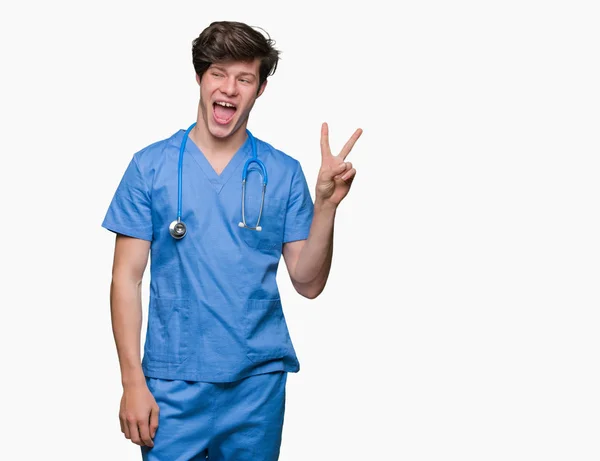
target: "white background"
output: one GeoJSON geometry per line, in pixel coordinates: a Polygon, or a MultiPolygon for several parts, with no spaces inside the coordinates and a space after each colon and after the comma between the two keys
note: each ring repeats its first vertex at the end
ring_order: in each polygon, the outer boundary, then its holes
{"type": "Polygon", "coordinates": [[[187,126],[195,119],[198,93],[191,61],[191,42],[212,20],[240,20],[266,29],[282,51],[281,63],[250,118],[252,133],[301,160],[312,190],[320,162],[319,133],[321,122],[329,122],[332,148],[338,151],[358,126],[365,131],[349,158],[359,170],[352,191],[340,208],[336,223],[334,264],[326,291],[313,302],[293,292],[282,263],[279,278],[287,321],[303,368],[290,377],[281,460],[521,461],[600,460],[599,279],[600,272],[599,165],[600,80],[598,12],[593,1],[428,1],[395,3],[373,0],[361,2],[263,2],[51,1],[7,2],[0,12],[2,151],[2,319],[0,323],[2,422],[0,458],[10,460],[139,460],[139,449],[120,434],[117,416],[121,387],[107,304],[114,236],[99,226],[132,153],[187,126]]]}

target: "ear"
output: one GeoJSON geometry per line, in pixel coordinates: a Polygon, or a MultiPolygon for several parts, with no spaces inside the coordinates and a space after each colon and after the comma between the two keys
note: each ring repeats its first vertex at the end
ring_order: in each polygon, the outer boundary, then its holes
{"type": "Polygon", "coordinates": [[[260,87],[257,94],[256,98],[260,97],[263,93],[267,85],[268,81],[269,80],[265,80],[261,86],[260,87]]]}
{"type": "Polygon", "coordinates": [[[198,84],[199,86],[200,84],[200,78],[198,74],[196,74],[196,80],[198,84]]]}

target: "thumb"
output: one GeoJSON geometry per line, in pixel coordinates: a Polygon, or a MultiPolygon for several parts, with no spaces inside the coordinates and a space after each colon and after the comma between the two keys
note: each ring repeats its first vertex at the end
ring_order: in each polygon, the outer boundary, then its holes
{"type": "Polygon", "coordinates": [[[159,419],[159,411],[158,407],[156,407],[151,410],[150,419],[150,434],[153,439],[155,436],[156,431],[158,427],[159,419]]]}

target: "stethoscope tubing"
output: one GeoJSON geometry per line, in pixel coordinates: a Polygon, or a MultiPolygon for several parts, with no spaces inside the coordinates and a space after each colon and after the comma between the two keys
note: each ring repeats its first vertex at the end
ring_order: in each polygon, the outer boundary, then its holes
{"type": "Polygon", "coordinates": [[[183,164],[183,160],[185,149],[189,135],[192,129],[196,126],[196,122],[195,122],[189,126],[185,133],[182,141],[180,145],[180,149],[178,163],[178,198],[177,215],[177,219],[180,223],[181,220],[182,208],[182,180],[183,164]]]}
{"type": "MultiPolygon", "coordinates": [[[[262,161],[258,158],[257,151],[256,140],[250,131],[246,130],[250,139],[252,154],[250,158],[244,163],[242,174],[242,220],[238,225],[240,227],[247,228],[252,230],[261,231],[260,221],[263,211],[266,188],[268,181],[267,169],[262,161]],[[252,227],[246,224],[245,213],[245,197],[247,176],[249,167],[253,163],[257,163],[260,167],[262,179],[262,191],[260,208],[256,226],[252,227]]],[[[187,233],[187,228],[181,219],[182,211],[182,194],[183,172],[183,159],[186,146],[190,131],[197,125],[194,121],[185,132],[180,146],[178,162],[178,181],[177,204],[177,219],[170,224],[169,229],[172,236],[176,239],[182,239],[187,233]]]]}

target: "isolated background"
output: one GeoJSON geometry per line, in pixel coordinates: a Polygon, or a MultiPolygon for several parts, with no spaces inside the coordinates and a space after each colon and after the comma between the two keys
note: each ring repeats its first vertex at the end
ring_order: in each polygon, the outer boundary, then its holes
{"type": "Polygon", "coordinates": [[[332,148],[337,151],[358,126],[365,131],[349,158],[359,170],[352,191],[337,213],[334,263],[327,290],[312,302],[292,292],[283,263],[279,275],[285,312],[302,369],[290,377],[281,461],[318,460],[487,461],[600,460],[599,278],[600,272],[599,166],[600,76],[597,2],[588,1],[510,1],[328,2],[190,2],[126,1],[82,2],[10,2],[0,8],[2,155],[1,180],[2,284],[0,335],[2,359],[2,459],[139,460],[139,449],[121,436],[117,417],[121,382],[110,324],[108,297],[114,236],[99,226],[132,153],[189,125],[195,118],[198,92],[191,63],[191,42],[212,20],[241,20],[267,29],[283,53],[280,66],[254,110],[249,127],[254,134],[301,160],[312,189],[319,169],[319,124],[329,122],[332,148]]]}

